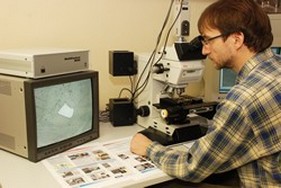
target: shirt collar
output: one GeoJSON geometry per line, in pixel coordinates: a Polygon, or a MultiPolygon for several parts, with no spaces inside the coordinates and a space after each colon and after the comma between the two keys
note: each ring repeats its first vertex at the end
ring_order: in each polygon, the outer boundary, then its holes
{"type": "Polygon", "coordinates": [[[266,61],[274,55],[270,48],[267,49],[259,53],[258,53],[251,58],[247,61],[239,72],[237,77],[236,82],[237,83],[241,82],[243,79],[247,77],[254,68],[262,62],[266,61]]]}

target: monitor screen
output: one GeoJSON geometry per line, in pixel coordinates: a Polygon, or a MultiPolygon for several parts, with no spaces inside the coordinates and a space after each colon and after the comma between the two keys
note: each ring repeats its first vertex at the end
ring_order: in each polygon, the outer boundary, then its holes
{"type": "Polygon", "coordinates": [[[236,75],[236,73],[230,69],[222,69],[220,70],[219,85],[219,93],[227,93],[231,88],[231,87],[235,85],[236,75]]]}
{"type": "Polygon", "coordinates": [[[281,53],[281,47],[271,47],[272,50],[275,54],[280,55],[281,53]]]}
{"type": "Polygon", "coordinates": [[[94,71],[86,71],[35,80],[30,79],[25,82],[26,97],[28,106],[26,110],[27,111],[28,139],[29,160],[35,161],[39,160],[81,144],[85,143],[98,137],[99,135],[99,114],[98,95],[99,91],[98,86],[98,72],[94,71]]]}
{"type": "Polygon", "coordinates": [[[37,147],[39,148],[62,141],[91,130],[92,126],[92,99],[91,78],[84,79],[70,82],[54,84],[54,85],[39,87],[34,89],[35,105],[36,118],[37,130],[37,147]]]}

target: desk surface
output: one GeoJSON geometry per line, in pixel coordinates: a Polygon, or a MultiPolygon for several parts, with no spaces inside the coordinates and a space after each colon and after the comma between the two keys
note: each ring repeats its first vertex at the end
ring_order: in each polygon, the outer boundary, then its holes
{"type": "MultiPolygon", "coordinates": [[[[35,187],[46,188],[60,188],[60,185],[46,168],[42,162],[33,163],[28,160],[7,152],[0,149],[0,188],[31,188],[35,187]]],[[[130,126],[114,127],[109,123],[100,123],[100,137],[92,142],[102,142],[128,137],[133,135],[139,131],[143,130],[143,128],[137,125],[130,126]]],[[[160,183],[166,181],[171,180],[171,177],[162,175],[158,177],[152,177],[144,182],[131,182],[128,184],[119,184],[114,187],[130,187],[139,188],[149,186],[160,183]]],[[[161,187],[175,187],[183,183],[181,181],[180,184],[171,184],[168,182],[166,183],[153,186],[151,186],[156,188],[161,187]]],[[[202,184],[196,184],[196,186],[193,183],[189,186],[185,183],[182,186],[187,187],[214,187],[213,186],[202,184]]]]}
{"type": "MultiPolygon", "coordinates": [[[[0,150],[0,184],[2,184],[2,188],[14,188],[18,187],[23,188],[31,188],[35,187],[46,188],[60,188],[60,184],[54,179],[49,171],[45,167],[42,162],[34,163],[28,160],[2,150],[0,150]]],[[[114,127],[109,123],[100,123],[100,136],[101,137],[91,142],[102,142],[126,137],[134,135],[137,132],[143,129],[143,128],[137,125],[129,126],[118,127],[114,127]]],[[[149,181],[144,184],[145,186],[163,181],[161,178],[157,182],[153,182],[149,181]]],[[[136,187],[142,187],[141,185],[136,187]]]]}

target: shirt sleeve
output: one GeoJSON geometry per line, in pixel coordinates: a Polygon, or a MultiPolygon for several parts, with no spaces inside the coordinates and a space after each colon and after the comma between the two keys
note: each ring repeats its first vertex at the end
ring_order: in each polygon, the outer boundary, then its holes
{"type": "Polygon", "coordinates": [[[178,151],[164,147],[156,142],[153,142],[147,149],[147,156],[161,169],[168,174],[183,180],[194,182],[200,182],[213,173],[219,173],[231,170],[240,166],[251,160],[248,156],[252,154],[251,146],[255,144],[251,129],[247,126],[242,126],[247,123],[245,118],[247,111],[235,103],[229,102],[225,102],[218,110],[213,122],[206,135],[196,141],[190,149],[185,151],[178,151]]]}

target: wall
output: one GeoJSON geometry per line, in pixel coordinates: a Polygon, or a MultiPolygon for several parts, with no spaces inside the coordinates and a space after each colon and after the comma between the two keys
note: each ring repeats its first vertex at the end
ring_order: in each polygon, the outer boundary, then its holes
{"type": "MultiPolygon", "coordinates": [[[[1,25],[0,34],[0,49],[21,48],[51,47],[68,48],[81,48],[90,50],[90,68],[99,71],[100,75],[100,110],[104,109],[109,98],[117,97],[121,88],[129,86],[129,79],[126,77],[119,78],[113,77],[108,73],[108,50],[130,50],[136,53],[141,52],[150,52],[154,47],[158,33],[159,32],[171,1],[169,0],[142,0],[138,1],[134,0],[23,0],[9,0],[1,2],[0,11],[0,21],[1,25]]],[[[191,35],[195,36],[197,32],[196,22],[200,12],[213,0],[191,0],[191,35]]],[[[192,89],[188,89],[196,93],[202,89],[199,83],[192,89]]]]}

